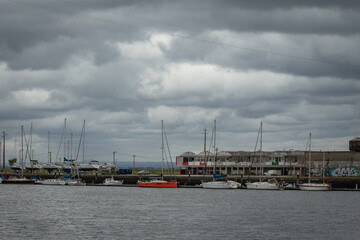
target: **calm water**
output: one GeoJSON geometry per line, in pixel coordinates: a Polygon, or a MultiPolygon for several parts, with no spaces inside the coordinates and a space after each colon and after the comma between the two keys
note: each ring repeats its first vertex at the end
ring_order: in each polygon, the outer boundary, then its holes
{"type": "Polygon", "coordinates": [[[201,189],[148,189],[132,187],[103,187],[47,186],[35,185],[31,186],[11,185],[0,185],[0,239],[167,239],[202,239],[206,240],[219,239],[344,239],[357,239],[360,235],[359,219],[360,215],[360,192],[318,192],[284,191],[221,190],[201,189]]]}

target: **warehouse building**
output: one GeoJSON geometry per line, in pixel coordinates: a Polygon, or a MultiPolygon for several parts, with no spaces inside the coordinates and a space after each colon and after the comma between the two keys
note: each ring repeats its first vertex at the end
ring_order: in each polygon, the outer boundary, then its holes
{"type": "MultiPolygon", "coordinates": [[[[252,174],[258,175],[263,174],[270,170],[278,175],[288,175],[305,174],[308,170],[308,166],[309,152],[298,150],[285,150],[281,151],[264,151],[260,152],[230,151],[223,151],[214,153],[206,151],[197,154],[191,151],[185,152],[176,158],[176,164],[180,169],[180,174],[184,175],[189,174],[193,175],[212,174],[243,175],[252,174]]],[[[349,147],[350,151],[311,151],[311,170],[313,175],[322,175],[323,170],[327,176],[359,176],[358,168],[360,167],[360,137],[349,141],[349,147]]]]}

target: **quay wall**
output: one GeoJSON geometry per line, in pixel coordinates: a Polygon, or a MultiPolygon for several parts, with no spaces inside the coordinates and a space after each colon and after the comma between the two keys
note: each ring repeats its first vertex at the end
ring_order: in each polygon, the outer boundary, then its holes
{"type": "MultiPolygon", "coordinates": [[[[125,184],[132,184],[136,185],[139,180],[149,180],[150,178],[159,177],[155,175],[138,176],[133,174],[125,175],[113,174],[115,175],[105,174],[101,174],[97,175],[91,174],[86,174],[84,175],[80,175],[80,178],[88,184],[99,184],[103,182],[105,178],[109,178],[113,176],[117,180],[123,180],[125,184]]],[[[330,183],[333,188],[360,188],[360,175],[355,177],[325,177],[326,181],[330,183]]],[[[212,175],[193,175],[189,176],[185,175],[176,175],[176,180],[180,185],[184,185],[193,186],[201,184],[202,181],[212,181],[212,175]]],[[[296,183],[307,182],[308,180],[306,176],[270,176],[266,178],[275,178],[279,181],[284,181],[288,183],[296,183]]],[[[232,175],[227,177],[229,180],[233,180],[238,182],[244,184],[248,181],[258,181],[261,176],[250,175],[252,176],[232,175]]],[[[52,179],[58,177],[53,174],[37,174],[33,175],[29,174],[25,174],[25,177],[29,178],[52,179]]],[[[172,180],[173,177],[164,174],[164,180],[172,180]]],[[[315,178],[314,181],[322,182],[322,178],[315,178]]],[[[17,174],[11,173],[7,173],[3,175],[11,175],[15,176],[17,174]]]]}

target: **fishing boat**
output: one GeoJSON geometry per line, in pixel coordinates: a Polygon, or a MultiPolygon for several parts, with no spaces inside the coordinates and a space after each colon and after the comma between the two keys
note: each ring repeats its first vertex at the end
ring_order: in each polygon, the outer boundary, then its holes
{"type": "Polygon", "coordinates": [[[110,178],[106,178],[103,183],[103,185],[108,186],[121,186],[123,184],[123,180],[114,180],[113,176],[110,178]]]}
{"type": "MultiPolygon", "coordinates": [[[[262,159],[262,127],[263,123],[261,122],[258,134],[257,142],[256,141],[254,155],[257,147],[257,143],[259,138],[260,136],[260,151],[259,149],[260,155],[260,178],[258,182],[254,182],[250,183],[251,182],[246,183],[247,189],[256,190],[278,190],[280,189],[278,181],[275,179],[270,179],[266,181],[262,181],[263,172],[262,159]]],[[[249,176],[251,171],[249,169],[249,176]]]]}
{"type": "MultiPolygon", "coordinates": [[[[309,151],[308,158],[309,156],[308,167],[308,181],[307,183],[299,184],[298,186],[300,190],[309,191],[326,191],[331,190],[331,186],[328,184],[324,182],[322,183],[317,183],[311,182],[311,132],[309,135],[309,151]]],[[[323,180],[324,178],[324,170],[323,172],[323,180]]],[[[323,160],[323,165],[324,163],[324,158],[323,160]]]]}
{"type": "MultiPolygon", "coordinates": [[[[138,186],[141,187],[160,188],[177,188],[177,183],[174,178],[174,181],[166,181],[163,179],[164,171],[165,152],[164,143],[164,136],[167,143],[167,140],[163,122],[161,119],[162,144],[161,148],[162,150],[162,169],[161,178],[151,179],[148,181],[138,181],[138,186]]],[[[171,157],[169,149],[169,145],[167,144],[169,155],[171,161],[171,157]]],[[[172,167],[172,171],[175,178],[174,172],[174,170],[172,167]]]]}

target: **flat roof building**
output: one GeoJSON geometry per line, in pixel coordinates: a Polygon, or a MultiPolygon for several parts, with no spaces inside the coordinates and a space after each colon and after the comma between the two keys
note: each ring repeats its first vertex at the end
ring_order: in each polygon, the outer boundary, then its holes
{"type": "MultiPolygon", "coordinates": [[[[261,175],[261,171],[274,170],[278,170],[280,175],[294,175],[306,172],[308,168],[308,161],[309,155],[308,151],[294,150],[284,150],[282,151],[264,151],[260,152],[232,151],[222,151],[215,154],[210,152],[200,152],[199,154],[189,151],[182,154],[176,157],[176,164],[180,169],[180,174],[190,174],[194,175],[211,174],[246,175],[251,171],[251,174],[261,175]]],[[[351,175],[359,176],[357,170],[360,166],[360,152],[356,151],[311,151],[311,165],[312,171],[322,171],[324,168],[330,176],[333,171],[338,171],[343,168],[352,169],[351,175]]]]}

